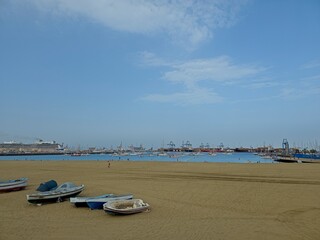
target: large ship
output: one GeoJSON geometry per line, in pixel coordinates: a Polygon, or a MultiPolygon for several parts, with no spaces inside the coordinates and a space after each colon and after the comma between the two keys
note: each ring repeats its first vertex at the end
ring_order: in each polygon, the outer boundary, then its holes
{"type": "Polygon", "coordinates": [[[63,144],[60,144],[54,141],[44,141],[40,139],[33,143],[21,143],[13,141],[6,142],[2,143],[0,143],[0,154],[4,155],[21,154],[42,154],[46,153],[57,154],[63,152],[64,149],[63,144]]]}

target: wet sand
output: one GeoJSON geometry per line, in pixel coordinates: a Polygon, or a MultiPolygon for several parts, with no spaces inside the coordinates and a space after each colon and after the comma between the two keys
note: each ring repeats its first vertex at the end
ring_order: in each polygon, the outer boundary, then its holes
{"type": "Polygon", "coordinates": [[[29,177],[29,185],[25,190],[0,194],[0,239],[10,240],[29,239],[37,240],[50,239],[114,239],[203,239],[260,239],[285,240],[320,239],[320,164],[238,164],[216,163],[174,163],[113,161],[109,169],[106,161],[0,161],[0,179],[7,179],[29,177]],[[40,183],[54,178],[60,184],[67,181],[85,185],[85,190],[78,196],[90,196],[111,193],[119,194],[130,193],[150,204],[152,208],[150,212],[127,216],[110,216],[103,211],[84,208],[76,208],[67,201],[39,206],[28,204],[25,195],[34,192],[40,183]]]}

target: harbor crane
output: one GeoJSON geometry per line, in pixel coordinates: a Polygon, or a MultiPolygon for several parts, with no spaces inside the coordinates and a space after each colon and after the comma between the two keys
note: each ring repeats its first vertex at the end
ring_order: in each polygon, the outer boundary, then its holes
{"type": "Polygon", "coordinates": [[[285,155],[289,155],[289,144],[287,140],[288,139],[283,139],[282,146],[283,152],[285,155]]]}

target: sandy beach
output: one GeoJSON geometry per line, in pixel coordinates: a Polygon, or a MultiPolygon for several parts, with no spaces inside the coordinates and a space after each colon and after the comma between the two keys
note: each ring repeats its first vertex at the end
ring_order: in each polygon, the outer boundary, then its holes
{"type": "Polygon", "coordinates": [[[0,194],[0,239],[7,240],[30,239],[34,240],[53,239],[156,239],[255,239],[285,240],[320,239],[320,164],[237,164],[215,163],[176,163],[112,161],[109,169],[106,161],[0,161],[0,179],[7,179],[29,177],[29,185],[25,190],[0,194]],[[84,208],[76,208],[67,201],[39,206],[29,204],[26,200],[26,194],[33,193],[40,183],[54,178],[59,184],[70,181],[78,185],[85,184],[85,190],[78,196],[92,196],[107,193],[123,194],[130,193],[150,204],[152,208],[150,212],[127,216],[110,216],[103,211],[84,208]]]}

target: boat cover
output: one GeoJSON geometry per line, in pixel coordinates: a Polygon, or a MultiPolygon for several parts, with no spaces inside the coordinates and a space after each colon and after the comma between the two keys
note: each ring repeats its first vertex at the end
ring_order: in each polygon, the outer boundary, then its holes
{"type": "Polygon", "coordinates": [[[50,180],[46,182],[40,184],[38,188],[36,190],[41,192],[45,192],[47,191],[54,190],[56,187],[57,189],[57,182],[54,180],[50,180]]]}

